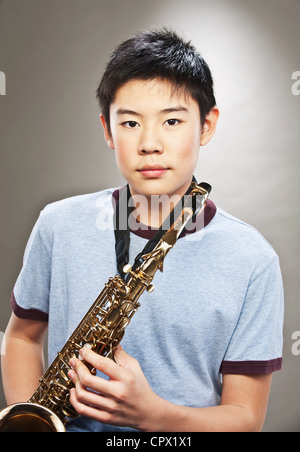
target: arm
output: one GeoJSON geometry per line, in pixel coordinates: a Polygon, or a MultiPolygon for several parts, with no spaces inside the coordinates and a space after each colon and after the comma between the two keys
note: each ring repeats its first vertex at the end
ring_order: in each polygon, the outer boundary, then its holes
{"type": "Polygon", "coordinates": [[[272,373],[265,375],[224,375],[222,397],[220,406],[204,408],[199,408],[179,407],[163,401],[164,411],[163,419],[167,421],[161,428],[166,431],[190,431],[213,432],[260,432],[264,423],[272,377],[272,373]]]}
{"type": "Polygon", "coordinates": [[[6,400],[9,405],[15,403],[27,401],[38,387],[39,379],[42,375],[44,371],[43,343],[47,329],[47,322],[20,319],[12,314],[5,333],[5,354],[1,358],[3,383],[6,400]]]}
{"type": "Polygon", "coordinates": [[[121,349],[115,353],[120,366],[110,360],[97,355],[88,349],[83,351],[85,360],[110,377],[109,382],[96,376],[92,376],[82,362],[76,359],[71,362],[73,369],[69,374],[76,386],[76,389],[71,390],[71,402],[79,414],[94,418],[100,422],[123,426],[127,426],[146,431],[167,431],[181,432],[185,431],[214,432],[260,431],[264,421],[271,383],[271,374],[250,376],[236,375],[224,375],[222,398],[220,406],[205,408],[192,408],[175,405],[161,398],[153,393],[137,361],[128,355],[121,349]],[[89,388],[99,393],[91,392],[85,388],[89,388]]]}

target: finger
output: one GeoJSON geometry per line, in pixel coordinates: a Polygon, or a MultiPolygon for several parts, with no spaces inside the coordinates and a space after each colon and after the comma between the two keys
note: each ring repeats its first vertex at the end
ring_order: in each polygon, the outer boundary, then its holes
{"type": "Polygon", "coordinates": [[[86,403],[82,403],[82,397],[78,396],[77,390],[71,388],[70,393],[70,402],[79,415],[89,417],[99,421],[103,423],[109,423],[112,417],[111,413],[114,409],[109,409],[109,406],[105,407],[103,402],[103,410],[100,403],[95,404],[95,400],[90,400],[86,403]]]}
{"type": "Polygon", "coordinates": [[[76,372],[74,370],[70,370],[68,373],[68,376],[72,381],[76,386],[76,384],[78,380],[78,378],[76,372]]]}
{"type": "Polygon", "coordinates": [[[110,398],[97,393],[86,388],[78,381],[76,384],[76,388],[74,394],[74,398],[75,396],[77,402],[80,403],[103,410],[112,412],[116,406],[116,402],[110,398]]]}
{"type": "Polygon", "coordinates": [[[98,376],[92,375],[89,370],[82,361],[73,357],[70,362],[72,369],[68,374],[70,379],[72,380],[75,385],[77,389],[81,387],[88,388],[95,392],[100,393],[104,395],[109,396],[113,395],[115,389],[113,382],[104,379],[98,376]]]}
{"type": "Polygon", "coordinates": [[[125,352],[123,348],[119,345],[115,352],[115,359],[118,364],[125,369],[129,369],[136,365],[137,363],[136,359],[131,356],[125,352]]]}
{"type": "Polygon", "coordinates": [[[91,350],[85,348],[79,351],[82,358],[96,369],[102,372],[113,380],[121,380],[124,375],[124,370],[109,358],[99,355],[91,350]]]}
{"type": "Polygon", "coordinates": [[[85,387],[89,387],[93,385],[93,381],[92,377],[93,377],[88,369],[80,360],[76,358],[72,358],[70,361],[70,365],[72,369],[68,372],[68,375],[75,385],[79,382],[85,386],[85,387]]]}

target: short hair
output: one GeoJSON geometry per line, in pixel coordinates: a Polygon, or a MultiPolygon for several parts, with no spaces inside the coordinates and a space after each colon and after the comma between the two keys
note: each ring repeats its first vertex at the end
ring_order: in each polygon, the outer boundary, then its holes
{"type": "Polygon", "coordinates": [[[176,89],[184,89],[199,105],[202,126],[207,114],[216,104],[214,93],[212,74],[207,64],[192,44],[183,40],[175,31],[164,28],[156,31],[146,31],[136,35],[119,44],[111,54],[103,75],[96,92],[96,96],[99,102],[102,113],[110,131],[110,106],[113,102],[117,91],[122,85],[133,79],[152,80],[157,78],[171,82],[176,89]]]}

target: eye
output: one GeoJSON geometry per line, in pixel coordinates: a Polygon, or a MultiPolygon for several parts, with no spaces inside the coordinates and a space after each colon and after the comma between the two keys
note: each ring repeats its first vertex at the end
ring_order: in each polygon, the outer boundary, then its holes
{"type": "Polygon", "coordinates": [[[165,122],[165,123],[170,126],[174,126],[180,124],[181,122],[180,120],[176,119],[170,119],[165,122]]]}
{"type": "Polygon", "coordinates": [[[138,123],[135,121],[127,121],[122,124],[122,125],[126,127],[127,128],[134,128],[138,126],[138,123]]]}

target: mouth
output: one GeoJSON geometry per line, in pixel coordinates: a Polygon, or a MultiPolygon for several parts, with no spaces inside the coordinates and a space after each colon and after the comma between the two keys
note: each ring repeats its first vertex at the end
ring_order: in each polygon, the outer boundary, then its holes
{"type": "Polygon", "coordinates": [[[137,171],[144,177],[147,178],[157,178],[162,176],[168,172],[171,169],[160,165],[147,165],[137,171]]]}

